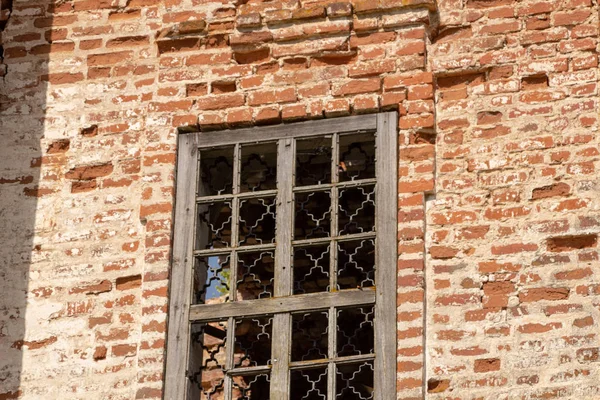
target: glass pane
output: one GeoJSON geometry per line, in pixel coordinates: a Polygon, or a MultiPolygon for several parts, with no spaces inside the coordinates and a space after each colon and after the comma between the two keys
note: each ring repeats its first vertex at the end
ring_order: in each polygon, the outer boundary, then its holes
{"type": "Polygon", "coordinates": [[[233,156],[234,148],[232,146],[224,148],[200,150],[200,180],[197,195],[204,196],[227,194],[232,194],[233,176],[233,156]]]}
{"type": "Polygon", "coordinates": [[[273,296],[274,272],[274,251],[265,251],[258,253],[242,253],[238,254],[238,266],[237,297],[237,301],[254,299],[269,298],[273,296]]]}
{"type": "Polygon", "coordinates": [[[328,313],[324,311],[317,312],[296,314],[292,316],[292,361],[304,361],[322,359],[327,358],[328,354],[328,313]]]}
{"type": "Polygon", "coordinates": [[[193,299],[193,304],[209,304],[222,303],[229,300],[230,259],[230,255],[219,255],[221,256],[201,257],[195,259],[194,269],[193,290],[194,294],[193,299]]]}
{"type": "Polygon", "coordinates": [[[329,286],[329,276],[330,254],[329,245],[314,246],[294,249],[293,264],[294,288],[294,294],[299,294],[320,292],[327,291],[329,286]]]}
{"type": "Polygon", "coordinates": [[[338,290],[371,287],[375,285],[375,244],[373,239],[365,239],[365,240],[342,242],[338,243],[337,286],[338,290]]]}
{"type": "Polygon", "coordinates": [[[270,376],[265,373],[257,375],[241,376],[234,376],[232,379],[233,385],[233,391],[232,400],[270,400],[270,376]]]}
{"type": "Polygon", "coordinates": [[[235,322],[235,348],[234,361],[235,367],[243,367],[260,366],[270,364],[271,354],[272,320],[272,316],[263,316],[259,317],[237,319],[235,322]]]}
{"type": "Polygon", "coordinates": [[[369,361],[358,364],[352,364],[338,365],[336,373],[336,400],[362,400],[373,399],[373,361],[369,361]]]}
{"type": "Polygon", "coordinates": [[[276,189],[277,143],[267,143],[265,144],[242,146],[240,177],[240,192],[247,192],[276,189]]]}
{"type": "Polygon", "coordinates": [[[198,205],[198,218],[196,244],[196,249],[205,249],[222,248],[230,246],[231,242],[231,228],[232,210],[230,201],[217,201],[198,205]]]}
{"type": "Polygon", "coordinates": [[[327,400],[327,368],[316,368],[312,369],[291,371],[291,383],[290,400],[327,400]]]}
{"type": "Polygon", "coordinates": [[[337,311],[337,353],[338,357],[370,354],[374,353],[374,327],[373,323],[374,317],[374,311],[373,306],[366,306],[362,307],[341,309],[337,311]]]}
{"type": "Polygon", "coordinates": [[[227,321],[220,322],[192,323],[191,328],[190,359],[190,381],[198,388],[193,392],[199,392],[201,400],[222,400],[224,395],[225,370],[226,356],[225,346],[227,331],[227,321]]]}
{"type": "Polygon", "coordinates": [[[305,140],[298,140],[296,143],[296,186],[304,186],[322,184],[326,184],[331,182],[331,166],[332,162],[331,137],[328,136],[324,137],[318,137],[305,140]]]}
{"type": "Polygon", "coordinates": [[[341,135],[339,139],[340,154],[339,157],[339,179],[341,182],[354,180],[375,178],[375,139],[374,134],[361,134],[341,135]]]}
{"type": "Polygon", "coordinates": [[[338,219],[338,229],[340,235],[352,234],[370,232],[375,230],[375,185],[368,185],[370,186],[340,189],[339,194],[338,219]]]}
{"type": "Polygon", "coordinates": [[[239,231],[239,245],[256,245],[274,243],[275,239],[276,213],[276,206],[275,197],[270,197],[266,198],[256,198],[240,200],[239,231]]]}
{"type": "Polygon", "coordinates": [[[331,219],[331,197],[329,191],[319,191],[321,192],[303,193],[297,193],[295,196],[295,225],[294,238],[298,240],[324,237],[328,237],[330,233],[331,219]]]}

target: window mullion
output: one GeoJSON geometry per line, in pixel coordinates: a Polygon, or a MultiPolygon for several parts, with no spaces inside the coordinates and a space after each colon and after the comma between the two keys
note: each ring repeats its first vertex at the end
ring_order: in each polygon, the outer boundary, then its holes
{"type": "MultiPolygon", "coordinates": [[[[227,321],[227,333],[225,351],[226,349],[226,368],[225,368],[227,372],[234,368],[235,360],[235,318],[229,317],[227,321]]],[[[224,385],[224,400],[232,400],[232,392],[233,388],[232,381],[232,376],[228,373],[226,373],[224,385]]]]}
{"type": "Polygon", "coordinates": [[[330,276],[330,291],[334,291],[337,290],[337,244],[335,239],[338,235],[338,189],[337,184],[339,180],[339,172],[338,168],[339,164],[339,136],[337,133],[332,136],[332,154],[331,177],[332,186],[330,194],[331,198],[331,226],[330,235],[332,239],[330,243],[330,268],[329,272],[330,276]]]}
{"type": "MultiPolygon", "coordinates": [[[[338,235],[338,197],[339,193],[337,185],[339,182],[339,134],[335,133],[332,137],[332,152],[331,181],[332,185],[331,192],[331,237],[336,238],[338,235]]],[[[337,338],[337,312],[335,307],[330,307],[328,314],[329,318],[328,325],[328,356],[329,360],[333,360],[336,356],[337,338]]],[[[337,243],[335,239],[332,239],[330,243],[330,292],[337,292],[337,243]]],[[[331,400],[335,399],[336,391],[336,367],[334,361],[328,362],[327,377],[327,399],[331,400]]]]}
{"type": "Polygon", "coordinates": [[[234,196],[232,200],[231,210],[232,208],[231,241],[231,246],[233,250],[230,257],[230,283],[229,285],[230,301],[237,301],[237,271],[238,263],[236,250],[238,246],[239,238],[239,211],[240,201],[237,195],[240,193],[240,181],[241,147],[238,143],[234,148],[233,165],[233,179],[232,192],[234,196]]]}
{"type": "Polygon", "coordinates": [[[293,174],[295,154],[294,147],[294,141],[291,139],[281,139],[278,144],[277,181],[278,192],[277,197],[276,230],[276,248],[274,294],[277,297],[288,296],[292,294],[292,271],[290,263],[291,259],[291,246],[293,227],[293,174]]]}
{"type": "MultiPolygon", "coordinates": [[[[330,307],[328,315],[329,315],[328,330],[328,357],[330,361],[336,358],[337,341],[337,312],[335,307],[330,307]]],[[[328,379],[327,386],[327,399],[331,400],[335,399],[336,391],[336,367],[334,362],[332,361],[328,362],[327,378],[328,379]]]]}
{"type": "MultiPolygon", "coordinates": [[[[293,175],[295,160],[295,143],[293,139],[283,139],[278,142],[277,169],[277,188],[276,243],[274,297],[290,296],[292,292],[291,244],[293,227],[293,175]]],[[[274,315],[272,345],[272,356],[273,364],[271,379],[270,400],[287,400],[289,396],[289,369],[291,341],[291,315],[286,313],[279,313],[274,315]]]]}
{"type": "MultiPolygon", "coordinates": [[[[237,279],[238,255],[236,251],[239,240],[239,199],[237,195],[240,193],[240,183],[241,145],[237,143],[234,147],[233,162],[233,172],[232,191],[233,197],[231,203],[232,214],[231,235],[231,244],[232,250],[229,265],[230,270],[229,285],[229,301],[237,301],[237,279]]],[[[229,316],[227,325],[226,350],[226,355],[225,370],[228,371],[234,368],[235,348],[235,318],[229,316]]],[[[226,374],[224,385],[224,400],[231,400],[233,392],[233,383],[231,374],[226,374]]]]}

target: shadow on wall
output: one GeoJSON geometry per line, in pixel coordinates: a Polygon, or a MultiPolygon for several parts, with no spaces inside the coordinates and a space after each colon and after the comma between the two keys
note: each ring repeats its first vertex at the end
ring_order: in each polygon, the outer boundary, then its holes
{"type": "Polygon", "coordinates": [[[0,0],[0,256],[0,399],[14,399],[21,396],[22,370],[24,353],[44,346],[43,341],[25,341],[25,317],[28,301],[35,297],[47,296],[49,293],[28,293],[28,283],[32,266],[44,254],[43,249],[37,247],[34,238],[37,229],[44,229],[36,226],[36,210],[49,190],[40,185],[41,163],[41,143],[43,143],[47,85],[43,78],[47,73],[49,45],[53,7],[49,0],[32,2],[20,0],[0,0]]]}

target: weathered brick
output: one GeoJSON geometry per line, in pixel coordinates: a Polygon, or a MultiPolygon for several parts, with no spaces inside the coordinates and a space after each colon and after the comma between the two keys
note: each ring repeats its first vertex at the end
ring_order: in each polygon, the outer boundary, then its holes
{"type": "Polygon", "coordinates": [[[548,250],[554,252],[558,252],[576,250],[592,247],[595,247],[597,243],[597,234],[591,234],[589,235],[580,235],[564,236],[549,238],[547,241],[548,250]]]}
{"type": "Polygon", "coordinates": [[[568,299],[570,291],[568,288],[535,288],[525,290],[519,294],[519,298],[521,302],[553,301],[568,299]]]}
{"type": "Polygon", "coordinates": [[[395,110],[399,112],[398,241],[397,311],[398,333],[398,398],[408,400],[424,397],[423,367],[428,366],[427,396],[483,399],[507,392],[518,398],[592,397],[597,393],[598,345],[594,330],[600,286],[596,282],[598,217],[594,193],[597,170],[597,85],[598,5],[588,0],[478,0],[433,2],[426,0],[230,2],[134,0],[128,2],[79,0],[44,5],[2,1],[0,11],[4,56],[0,63],[3,86],[0,129],[7,136],[0,186],[5,209],[1,239],[7,245],[0,256],[13,267],[0,273],[0,291],[10,302],[4,327],[0,322],[0,355],[3,342],[31,354],[21,357],[22,367],[2,370],[10,377],[26,376],[19,384],[0,389],[0,398],[17,398],[52,392],[89,361],[96,367],[85,373],[98,385],[78,384],[76,392],[82,398],[161,398],[164,362],[178,131],[217,135],[210,130],[395,110]],[[19,326],[57,326],[69,324],[69,333],[21,336],[19,326]],[[52,372],[52,379],[38,374],[36,362],[52,372]],[[74,356],[56,363],[63,352],[74,356]]]}

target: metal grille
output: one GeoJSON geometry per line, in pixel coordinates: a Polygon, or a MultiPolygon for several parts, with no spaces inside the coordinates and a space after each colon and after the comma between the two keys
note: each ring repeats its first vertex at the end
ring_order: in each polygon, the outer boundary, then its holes
{"type": "Polygon", "coordinates": [[[378,181],[376,174],[378,131],[372,129],[293,138],[285,138],[263,142],[244,142],[218,147],[199,148],[196,181],[192,279],[189,313],[189,342],[186,369],[188,399],[225,400],[378,399],[374,373],[376,357],[393,359],[394,355],[379,355],[376,344],[377,318],[375,289],[378,285],[377,244],[378,181]]]}

